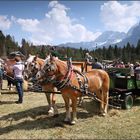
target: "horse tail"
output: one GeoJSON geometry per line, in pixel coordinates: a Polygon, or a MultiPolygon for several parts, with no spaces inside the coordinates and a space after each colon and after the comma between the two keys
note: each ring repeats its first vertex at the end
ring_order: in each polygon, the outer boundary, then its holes
{"type": "Polygon", "coordinates": [[[103,80],[101,89],[100,94],[101,92],[101,107],[103,110],[103,114],[107,114],[108,103],[109,97],[109,93],[110,79],[108,74],[105,70],[102,78],[102,80],[103,80]]]}

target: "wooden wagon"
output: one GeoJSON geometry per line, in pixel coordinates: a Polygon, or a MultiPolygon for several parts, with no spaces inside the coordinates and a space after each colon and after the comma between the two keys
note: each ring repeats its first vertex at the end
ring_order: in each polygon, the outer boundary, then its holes
{"type": "Polygon", "coordinates": [[[105,70],[109,73],[110,79],[110,89],[109,93],[110,99],[110,103],[117,105],[124,109],[128,109],[132,108],[134,101],[139,95],[140,97],[140,79],[137,78],[137,77],[140,73],[140,71],[137,71],[134,76],[131,76],[130,73],[130,68],[109,68],[105,70]]]}

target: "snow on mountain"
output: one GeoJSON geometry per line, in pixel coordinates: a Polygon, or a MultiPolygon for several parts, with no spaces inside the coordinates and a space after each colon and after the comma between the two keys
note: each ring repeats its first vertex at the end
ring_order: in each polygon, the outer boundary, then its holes
{"type": "Polygon", "coordinates": [[[98,47],[108,46],[112,44],[118,43],[120,41],[125,38],[126,34],[123,32],[105,31],[107,32],[103,32],[98,38],[93,41],[89,42],[82,42],[74,43],[68,42],[70,43],[61,44],[58,46],[69,47],[76,48],[80,48],[80,47],[84,49],[88,49],[90,50],[94,49],[98,47]]]}
{"type": "Polygon", "coordinates": [[[70,43],[60,44],[59,46],[69,47],[78,48],[88,49],[91,50],[96,48],[100,48],[104,46],[107,47],[110,45],[115,45],[115,43],[118,47],[122,47],[128,43],[129,42],[132,46],[132,43],[135,47],[136,46],[138,41],[140,38],[140,22],[131,27],[127,33],[114,31],[106,31],[102,33],[99,37],[94,40],[90,42],[86,42],[70,43]]]}
{"type": "Polygon", "coordinates": [[[134,45],[135,46],[136,46],[138,41],[140,38],[140,23],[139,23],[137,24],[136,24],[132,27],[130,29],[127,33],[125,38],[120,42],[119,41],[118,46],[122,47],[128,43],[129,41],[129,43],[134,45]]]}

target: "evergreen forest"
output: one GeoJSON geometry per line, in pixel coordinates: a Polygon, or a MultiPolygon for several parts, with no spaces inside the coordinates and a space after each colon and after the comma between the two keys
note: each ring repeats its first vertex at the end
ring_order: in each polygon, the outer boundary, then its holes
{"type": "MultiPolygon", "coordinates": [[[[111,45],[108,47],[104,46],[103,48],[98,48],[96,47],[95,49],[91,50],[81,48],[77,49],[75,48],[65,47],[53,46],[60,55],[60,59],[64,59],[67,58],[72,57],[72,60],[76,60],[79,61],[84,60],[86,51],[87,52],[90,52],[89,53],[92,57],[96,57],[100,60],[98,61],[107,60],[118,60],[118,59],[125,62],[125,63],[129,62],[133,63],[140,60],[140,41],[139,39],[136,46],[135,46],[132,44],[128,43],[122,47],[116,46],[118,45],[112,46],[111,45]]],[[[12,52],[17,51],[21,51],[19,52],[23,53],[27,58],[29,54],[35,55],[38,54],[38,56],[44,59],[46,57],[46,53],[47,53],[50,51],[51,45],[34,45],[24,39],[21,40],[21,45],[19,46],[18,42],[16,42],[13,36],[9,35],[4,35],[2,31],[0,31],[0,56],[1,58],[6,57],[12,52]]]]}

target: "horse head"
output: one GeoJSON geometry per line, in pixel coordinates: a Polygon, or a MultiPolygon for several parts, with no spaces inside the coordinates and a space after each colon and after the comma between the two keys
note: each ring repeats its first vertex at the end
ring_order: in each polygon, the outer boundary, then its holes
{"type": "Polygon", "coordinates": [[[54,79],[55,75],[55,74],[57,71],[57,66],[55,62],[55,58],[54,57],[50,57],[50,58],[45,60],[44,64],[41,69],[40,69],[36,75],[36,79],[40,82],[44,80],[45,79],[49,80],[47,81],[52,81],[54,79]]]}
{"type": "Polygon", "coordinates": [[[25,78],[29,80],[31,78],[36,75],[36,74],[41,68],[44,63],[44,60],[38,57],[39,56],[29,55],[29,58],[26,60],[25,65],[25,69],[24,74],[25,72],[24,76],[25,74],[25,78]]]}
{"type": "Polygon", "coordinates": [[[16,63],[15,59],[6,59],[4,62],[4,63],[3,67],[5,72],[6,72],[6,74],[12,77],[14,77],[13,68],[14,64],[16,63]]]}
{"type": "Polygon", "coordinates": [[[36,74],[36,80],[39,82],[45,81],[46,83],[49,82],[53,83],[55,87],[57,82],[58,84],[59,82],[59,81],[63,83],[63,81],[68,80],[70,78],[72,70],[72,62],[70,61],[69,60],[66,64],[66,62],[59,59],[55,57],[51,56],[50,58],[46,60],[40,71],[36,74]]]}

